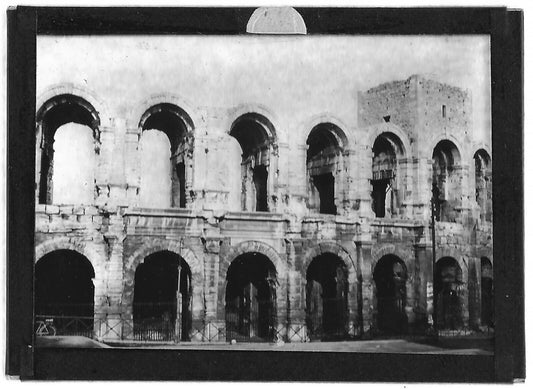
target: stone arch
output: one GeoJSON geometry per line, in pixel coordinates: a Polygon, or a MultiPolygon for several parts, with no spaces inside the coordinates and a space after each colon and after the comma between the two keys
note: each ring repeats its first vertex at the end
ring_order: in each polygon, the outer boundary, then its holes
{"type": "Polygon", "coordinates": [[[349,253],[341,246],[333,242],[323,242],[307,250],[303,259],[303,263],[300,269],[302,279],[305,284],[305,288],[302,292],[305,303],[305,319],[308,333],[311,339],[341,339],[347,336],[347,327],[350,319],[353,319],[354,308],[356,303],[354,292],[355,269],[349,253]]]}
{"type": "Polygon", "coordinates": [[[179,256],[187,263],[191,273],[191,283],[193,303],[192,310],[192,320],[199,320],[205,313],[204,274],[204,264],[202,260],[196,256],[192,249],[184,246],[182,242],[160,239],[153,239],[148,242],[141,244],[139,248],[124,260],[123,271],[124,278],[122,296],[122,305],[127,309],[128,314],[132,314],[135,283],[135,274],[139,265],[144,262],[145,258],[153,254],[166,251],[179,256]]]}
{"type": "Polygon", "coordinates": [[[241,104],[229,110],[227,116],[224,126],[225,131],[229,134],[235,122],[240,118],[246,115],[255,114],[267,120],[263,124],[268,129],[270,138],[275,148],[280,143],[286,143],[287,140],[282,132],[278,133],[277,129],[279,129],[279,120],[276,114],[270,108],[258,103],[249,103],[245,104],[241,104]]]}
{"type": "Polygon", "coordinates": [[[92,266],[95,272],[95,278],[99,278],[100,263],[104,263],[105,259],[96,257],[92,250],[87,249],[85,242],[76,239],[63,237],[59,237],[44,241],[35,247],[35,263],[36,263],[47,254],[59,250],[72,250],[82,255],[88,259],[92,266]]]}
{"type": "Polygon", "coordinates": [[[265,243],[257,241],[245,241],[229,249],[225,255],[221,256],[219,265],[218,306],[219,318],[224,317],[226,325],[227,335],[236,336],[240,333],[246,337],[256,330],[262,340],[272,340],[274,336],[270,329],[276,328],[283,318],[277,316],[281,312],[279,307],[283,306],[286,298],[286,290],[285,279],[286,269],[281,257],[274,248],[265,243]],[[251,305],[247,308],[241,299],[248,293],[246,288],[250,288],[251,293],[269,302],[258,306],[259,310],[251,315],[251,305]],[[257,319],[252,326],[255,330],[248,333],[245,327],[243,332],[238,329],[241,321],[241,314],[255,316],[257,313],[257,319]],[[242,271],[244,283],[233,276],[240,273],[232,272],[234,264],[242,271]],[[254,263],[254,256],[260,261],[254,263]],[[250,257],[249,254],[260,254],[250,257]],[[243,307],[244,311],[240,310],[238,306],[243,307]],[[241,303],[235,301],[240,299],[241,303]]]}
{"type": "Polygon", "coordinates": [[[437,263],[440,259],[448,257],[453,259],[457,262],[460,267],[462,274],[463,279],[462,282],[465,283],[468,281],[464,277],[468,277],[469,272],[468,265],[467,255],[466,255],[458,249],[447,247],[443,247],[441,248],[437,247],[436,252],[437,263]]]}
{"type": "Polygon", "coordinates": [[[336,256],[342,260],[349,271],[351,273],[356,271],[355,267],[355,263],[350,255],[346,249],[342,246],[334,242],[322,242],[309,248],[305,253],[303,257],[302,266],[300,270],[304,276],[306,271],[313,259],[323,254],[332,254],[336,256]]]}
{"type": "Polygon", "coordinates": [[[109,125],[109,108],[105,102],[93,91],[83,86],[70,83],[61,83],[52,85],[47,88],[37,97],[36,101],[37,113],[44,107],[46,102],[52,100],[55,96],[66,95],[72,95],[80,97],[93,107],[99,118],[99,126],[105,126],[109,125]]]}
{"type": "Polygon", "coordinates": [[[374,274],[375,268],[380,259],[388,255],[394,256],[400,259],[405,264],[407,271],[408,279],[412,277],[409,270],[408,258],[414,257],[414,253],[409,250],[398,247],[393,244],[374,245],[371,251],[371,273],[369,274],[374,274]]]}
{"type": "Polygon", "coordinates": [[[246,112],[236,117],[227,128],[228,134],[237,140],[241,149],[241,185],[240,194],[241,210],[251,212],[266,212],[273,211],[276,207],[277,197],[275,193],[277,186],[277,176],[279,150],[276,129],[270,118],[256,111],[245,110],[246,112]]]}
{"type": "Polygon", "coordinates": [[[454,134],[448,133],[440,133],[432,138],[428,144],[430,146],[425,150],[428,154],[427,155],[428,160],[431,160],[435,149],[440,142],[445,141],[449,142],[454,145],[458,153],[454,157],[454,164],[459,165],[464,163],[464,156],[468,154],[465,150],[466,145],[463,144],[466,142],[461,142],[454,134]]]}
{"type": "MultiPolygon", "coordinates": [[[[56,131],[65,124],[74,123],[90,128],[92,132],[92,147],[87,143],[88,149],[84,150],[96,156],[100,153],[100,140],[101,122],[100,113],[91,101],[100,104],[90,94],[71,85],[60,85],[44,92],[40,99],[47,99],[41,102],[36,113],[36,156],[35,163],[36,201],[42,204],[53,204],[54,162],[54,146],[56,131]],[[87,100],[84,96],[89,96],[91,100],[87,100]],[[81,91],[80,95],[76,94],[81,91]]],[[[86,195],[94,201],[94,193],[89,187],[86,195]]],[[[95,180],[92,171],[90,181],[95,180]]]]}
{"type": "Polygon", "coordinates": [[[404,259],[394,254],[385,254],[373,265],[372,276],[374,284],[373,294],[374,314],[374,323],[377,329],[382,332],[399,334],[407,332],[408,327],[408,317],[406,309],[409,305],[408,298],[408,289],[412,287],[409,281],[409,271],[404,259]]]}
{"type": "Polygon", "coordinates": [[[313,213],[332,214],[338,214],[345,203],[348,187],[347,172],[350,165],[348,155],[349,142],[344,130],[331,122],[320,122],[310,129],[309,134],[306,140],[307,150],[305,154],[306,177],[307,179],[308,207],[313,213]]]}
{"type": "Polygon", "coordinates": [[[442,256],[435,262],[436,270],[435,268],[434,292],[436,295],[437,304],[435,308],[437,313],[437,324],[439,329],[452,330],[457,330],[463,328],[467,324],[469,317],[469,298],[468,283],[469,274],[462,265],[460,260],[450,256],[442,256]]]}
{"type": "Polygon", "coordinates": [[[326,112],[309,118],[297,126],[303,130],[298,132],[301,134],[297,144],[305,145],[310,134],[314,128],[322,124],[328,124],[332,126],[338,137],[341,141],[339,146],[340,146],[343,152],[345,152],[353,149],[356,143],[356,142],[347,124],[340,118],[330,113],[326,112]]]}
{"type": "Polygon", "coordinates": [[[405,155],[406,153],[406,147],[398,135],[392,132],[381,132],[374,140],[372,147],[372,156],[371,173],[369,176],[372,187],[372,209],[378,218],[390,217],[394,218],[400,216],[401,209],[406,199],[404,189],[406,176],[408,175],[405,155]]]}
{"type": "Polygon", "coordinates": [[[191,200],[190,191],[192,187],[193,171],[194,134],[195,124],[189,113],[181,106],[176,104],[178,99],[165,95],[160,95],[146,100],[145,105],[150,104],[140,116],[137,131],[139,142],[138,148],[139,152],[140,190],[140,205],[159,208],[174,207],[185,208],[191,200]],[[158,183],[162,185],[156,193],[149,190],[158,183]],[[169,144],[165,144],[163,133],[168,140],[169,144]],[[154,160],[154,154],[159,156],[154,160]]]}
{"type": "Polygon", "coordinates": [[[251,241],[245,241],[240,243],[236,246],[231,247],[227,254],[222,258],[220,264],[220,272],[221,280],[225,280],[228,269],[234,259],[243,254],[254,252],[260,253],[268,258],[274,265],[278,275],[283,273],[286,269],[284,261],[274,248],[263,242],[249,240],[251,241]]]}
{"type": "Polygon", "coordinates": [[[186,99],[174,93],[166,92],[159,93],[153,94],[147,98],[137,103],[129,112],[127,120],[128,129],[137,131],[139,137],[142,130],[143,118],[146,119],[145,115],[153,107],[159,106],[162,104],[168,104],[177,107],[177,112],[183,113],[186,120],[184,121],[188,128],[189,132],[193,132],[197,125],[202,122],[202,117],[186,99]]]}
{"type": "Polygon", "coordinates": [[[483,150],[486,152],[491,159],[492,161],[492,149],[491,145],[484,142],[478,141],[473,143],[469,154],[473,156],[476,152],[476,151],[483,150]]]}
{"type": "Polygon", "coordinates": [[[364,128],[366,136],[363,139],[362,144],[371,149],[376,139],[381,135],[385,133],[390,133],[397,137],[401,143],[404,152],[402,158],[411,158],[413,154],[412,146],[408,136],[401,128],[396,125],[392,123],[380,123],[375,125],[369,126],[364,128]]]}
{"type": "Polygon", "coordinates": [[[160,251],[168,251],[177,254],[186,261],[191,270],[193,280],[195,280],[195,276],[203,278],[204,268],[204,262],[198,258],[191,249],[183,246],[182,242],[167,240],[154,239],[142,245],[131,255],[124,261],[124,269],[125,279],[132,279],[126,276],[135,273],[135,270],[139,264],[143,262],[145,257],[160,251]]]}
{"type": "Polygon", "coordinates": [[[47,318],[51,318],[57,330],[57,335],[81,335],[93,337],[95,306],[99,298],[96,276],[96,269],[87,256],[74,249],[76,245],[71,245],[71,248],[59,248],[49,251],[53,246],[41,247],[39,254],[50,251],[41,256],[35,264],[34,271],[34,310],[38,321],[47,318]],[[71,323],[74,316],[76,323],[71,323]]]}
{"type": "Polygon", "coordinates": [[[466,189],[468,186],[465,180],[468,175],[468,169],[464,163],[464,155],[459,148],[459,144],[447,138],[438,140],[432,151],[431,162],[432,160],[431,184],[434,201],[436,220],[441,221],[454,222],[462,216],[458,209],[465,199],[466,189]]]}

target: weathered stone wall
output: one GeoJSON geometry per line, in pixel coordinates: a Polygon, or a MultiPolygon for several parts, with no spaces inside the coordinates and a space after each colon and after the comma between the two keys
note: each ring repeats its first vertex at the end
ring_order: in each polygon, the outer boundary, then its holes
{"type": "Polygon", "coordinates": [[[474,200],[473,171],[470,95],[466,92],[413,75],[407,80],[384,84],[359,94],[357,103],[353,103],[359,114],[358,125],[346,125],[332,114],[309,115],[310,119],[293,123],[285,117],[278,118],[267,108],[257,105],[246,105],[231,109],[191,106],[171,94],[159,94],[128,110],[106,110],[105,104],[98,105],[102,119],[99,132],[94,205],[38,205],[36,209],[36,261],[53,250],[72,249],[86,256],[95,270],[95,317],[102,326],[94,330],[105,339],[129,339],[131,335],[135,269],[149,254],[164,250],[174,252],[186,261],[192,272],[194,340],[226,340],[215,333],[225,327],[225,292],[227,271],[232,261],[241,254],[255,252],[265,255],[275,266],[277,275],[276,298],[276,324],[279,335],[293,341],[306,341],[306,271],[313,258],[325,252],[338,256],[348,270],[348,310],[346,331],[354,336],[375,334],[377,316],[376,287],[373,277],[375,266],[384,255],[394,254],[405,264],[407,271],[405,312],[410,332],[425,333],[432,304],[428,297],[433,279],[429,202],[431,194],[431,152],[438,140],[449,139],[460,149],[462,168],[458,183],[461,201],[455,223],[436,223],[436,258],[453,257],[462,270],[461,313],[464,326],[473,329],[479,327],[481,286],[480,257],[493,260],[491,223],[477,223],[469,208],[474,200]],[[187,208],[139,209],[140,178],[139,119],[149,107],[162,102],[177,104],[189,115],[193,124],[189,164],[186,168],[187,208]],[[229,193],[240,188],[239,182],[229,182],[236,172],[229,172],[228,153],[236,151],[229,130],[234,120],[246,112],[256,112],[268,118],[276,132],[276,141],[269,164],[268,192],[270,213],[239,211],[239,202],[229,193]],[[343,188],[336,191],[338,215],[323,215],[309,209],[306,168],[307,134],[318,123],[333,123],[346,135],[338,176],[343,188]],[[382,132],[393,132],[403,144],[405,154],[399,162],[401,171],[399,186],[403,200],[399,212],[394,218],[376,219],[370,207],[370,180],[372,176],[372,144],[382,132]],[[442,105],[446,105],[446,116],[442,116],[442,105]]]}

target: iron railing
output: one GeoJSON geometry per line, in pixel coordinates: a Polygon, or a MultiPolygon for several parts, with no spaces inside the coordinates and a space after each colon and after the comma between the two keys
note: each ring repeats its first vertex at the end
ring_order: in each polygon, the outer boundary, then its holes
{"type": "MultiPolygon", "coordinates": [[[[66,316],[37,315],[35,323],[36,334],[40,336],[82,336],[107,341],[127,341],[137,343],[162,342],[171,343],[182,341],[207,342],[226,342],[234,339],[238,342],[274,342],[282,340],[286,342],[309,342],[318,338],[310,335],[308,325],[303,323],[274,326],[269,326],[269,336],[264,338],[256,338],[244,336],[234,337],[232,332],[228,328],[228,323],[224,321],[193,322],[185,336],[176,336],[175,322],[168,322],[152,320],[141,321],[137,320],[131,320],[131,315],[125,316],[99,318],[66,316]],[[54,331],[38,331],[43,322],[53,327],[54,331]]],[[[479,336],[490,337],[494,335],[494,328],[485,326],[474,330],[466,328],[456,329],[439,329],[439,336],[446,337],[475,337],[479,336]]],[[[319,339],[323,340],[354,340],[360,338],[360,327],[351,322],[338,332],[335,337],[319,339]]]]}

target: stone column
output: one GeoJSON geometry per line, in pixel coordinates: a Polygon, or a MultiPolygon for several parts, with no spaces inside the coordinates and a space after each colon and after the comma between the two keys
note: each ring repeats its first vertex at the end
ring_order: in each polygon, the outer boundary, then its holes
{"type": "Polygon", "coordinates": [[[286,341],[290,342],[304,342],[308,341],[307,329],[305,319],[306,319],[305,304],[305,281],[300,271],[296,268],[297,256],[302,255],[302,242],[298,240],[286,239],[287,257],[287,327],[286,341]]]}
{"type": "Polygon", "coordinates": [[[125,143],[124,148],[125,179],[126,185],[126,200],[130,206],[139,206],[139,197],[141,168],[140,164],[141,158],[139,150],[140,138],[141,135],[138,128],[127,128],[124,139],[125,143]]]}
{"type": "Polygon", "coordinates": [[[472,212],[471,202],[469,197],[474,196],[475,198],[475,189],[472,194],[471,186],[469,182],[469,169],[468,165],[454,166],[454,172],[457,171],[457,175],[456,179],[458,180],[456,188],[457,198],[457,206],[456,210],[458,214],[457,220],[456,221],[464,225],[472,225],[471,220],[473,215],[472,212]]]}
{"type": "Polygon", "coordinates": [[[111,177],[115,138],[115,130],[114,123],[111,119],[111,125],[106,127],[101,127],[100,138],[100,143],[101,141],[99,159],[98,157],[95,170],[96,194],[95,199],[97,205],[102,206],[108,204],[111,190],[109,183],[111,177]]]}
{"type": "Polygon", "coordinates": [[[429,230],[425,228],[424,235],[421,241],[414,246],[415,254],[415,265],[414,282],[417,292],[417,300],[414,307],[414,313],[415,319],[414,324],[415,330],[423,332],[430,326],[433,320],[433,298],[434,284],[433,275],[432,248],[429,236],[429,230]]]}
{"type": "Polygon", "coordinates": [[[361,303],[359,309],[360,319],[359,317],[360,332],[363,337],[371,337],[374,324],[374,283],[372,275],[372,257],[371,253],[372,245],[371,241],[363,241],[359,242],[356,242],[357,252],[357,265],[359,268],[360,279],[359,286],[360,284],[359,299],[361,303]]]}
{"type": "Polygon", "coordinates": [[[348,279],[348,316],[347,331],[350,336],[355,336],[360,334],[359,317],[360,305],[359,294],[360,286],[359,270],[357,266],[357,254],[351,257],[356,259],[353,262],[348,264],[349,268],[348,279]]]}
{"type": "Polygon", "coordinates": [[[416,166],[413,160],[405,158],[399,161],[399,175],[398,190],[401,201],[399,213],[400,217],[405,218],[413,218],[413,213],[415,194],[416,189],[414,175],[416,166]]]}
{"type": "MultiPolygon", "coordinates": [[[[224,332],[218,330],[225,327],[225,321],[216,315],[219,308],[219,290],[218,286],[220,281],[219,278],[219,257],[222,240],[218,237],[210,237],[203,240],[205,253],[204,260],[204,267],[205,277],[204,282],[205,304],[205,324],[203,341],[225,341],[224,332]]],[[[221,309],[224,310],[224,305],[221,309]]]]}
{"type": "Polygon", "coordinates": [[[352,165],[359,167],[354,171],[353,182],[353,187],[355,188],[353,200],[356,208],[358,208],[360,217],[374,218],[374,213],[372,210],[372,202],[371,195],[372,189],[370,181],[372,177],[372,151],[370,146],[360,145],[355,151],[355,164],[352,165]]]}
{"type": "Polygon", "coordinates": [[[420,158],[417,162],[413,161],[413,218],[430,221],[431,213],[432,179],[433,170],[432,169],[432,159],[420,158]]]}
{"type": "Polygon", "coordinates": [[[468,292],[469,322],[469,328],[473,330],[478,330],[481,325],[481,259],[474,257],[468,257],[468,286],[469,294],[468,292]]]}

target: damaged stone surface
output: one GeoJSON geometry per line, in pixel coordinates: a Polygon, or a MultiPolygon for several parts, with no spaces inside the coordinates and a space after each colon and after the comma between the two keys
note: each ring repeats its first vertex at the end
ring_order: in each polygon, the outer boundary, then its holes
{"type": "MultiPolygon", "coordinates": [[[[430,329],[435,285],[456,298],[456,313],[451,314],[439,305],[441,326],[472,331],[483,327],[481,307],[482,286],[481,262],[483,257],[492,264],[492,226],[490,216],[490,164],[484,163],[482,182],[472,158],[478,150],[473,138],[471,96],[467,91],[416,75],[404,80],[386,83],[360,93],[350,102],[358,120],[345,126],[330,112],[305,128],[270,115],[270,108],[250,105],[233,108],[183,106],[172,94],[158,94],[147,100],[137,118],[130,113],[88,108],[94,100],[67,84],[57,89],[45,106],[39,107],[38,130],[52,124],[45,119],[46,110],[62,105],[56,96],[77,96],[85,102],[80,108],[87,109],[87,124],[97,127],[94,202],[88,205],[47,203],[50,180],[46,169],[36,175],[36,261],[56,250],[74,250],[85,256],[93,267],[95,335],[103,339],[132,339],[135,273],[148,255],[165,251],[177,254],[191,268],[191,340],[225,341],[227,271],[235,260],[251,253],[266,257],[275,268],[274,324],[276,335],[290,341],[308,341],[313,334],[310,318],[311,295],[308,269],[315,258],[337,258],[346,276],[346,289],[335,295],[345,303],[341,324],[346,335],[371,337],[387,332],[386,321],[398,316],[400,334],[425,334],[430,329]],[[164,112],[168,105],[177,106],[170,111],[185,129],[172,153],[172,161],[183,164],[183,178],[174,170],[160,179],[170,180],[168,203],[162,207],[145,207],[141,201],[144,188],[140,163],[143,123],[151,114],[164,112]],[[379,135],[391,143],[395,156],[392,177],[373,166],[373,148],[379,135]],[[441,185],[440,197],[442,218],[435,226],[437,271],[432,268],[431,209],[432,184],[441,185]],[[456,147],[448,153],[455,158],[446,177],[435,178],[436,170],[443,176],[447,173],[436,168],[435,146],[444,140],[456,147]],[[317,127],[330,143],[311,158],[307,155],[313,144],[307,137],[317,127]],[[375,217],[378,180],[395,195],[384,195],[384,217],[375,217]],[[385,283],[377,270],[387,261],[392,264],[385,276],[398,287],[384,296],[385,283]],[[456,263],[455,279],[446,279],[450,267],[439,267],[439,263],[456,263]],[[244,116],[248,130],[258,138],[252,139],[236,125],[244,116]],[[393,300],[402,307],[395,314],[387,304],[393,300]],[[476,190],[489,189],[480,203],[476,190]],[[320,213],[323,201],[329,201],[327,212],[320,213]],[[257,179],[259,165],[268,175],[257,179]],[[316,177],[330,173],[328,180],[319,181],[316,177]],[[243,155],[235,154],[240,144],[243,155]]],[[[38,139],[37,159],[43,159],[44,151],[38,139]]],[[[374,161],[391,162],[384,157],[374,161]]]]}

